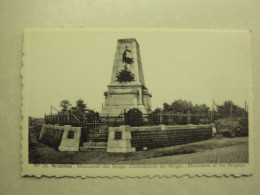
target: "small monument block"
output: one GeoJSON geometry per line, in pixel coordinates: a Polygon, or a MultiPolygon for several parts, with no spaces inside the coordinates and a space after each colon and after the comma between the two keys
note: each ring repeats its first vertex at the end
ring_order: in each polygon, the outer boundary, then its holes
{"type": "Polygon", "coordinates": [[[119,127],[109,127],[109,133],[107,147],[107,152],[120,153],[134,152],[137,150],[133,147],[131,147],[131,127],[128,125],[123,125],[119,127]]]}
{"type": "Polygon", "coordinates": [[[80,142],[81,132],[81,127],[71,127],[71,125],[64,125],[64,130],[62,138],[61,143],[58,149],[60,150],[58,151],[79,151],[80,142]]]}

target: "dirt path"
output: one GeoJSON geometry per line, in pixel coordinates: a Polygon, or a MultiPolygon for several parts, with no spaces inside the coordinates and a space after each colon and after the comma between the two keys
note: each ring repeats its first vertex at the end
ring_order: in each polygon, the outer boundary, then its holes
{"type": "Polygon", "coordinates": [[[119,162],[120,163],[124,163],[129,164],[127,163],[138,164],[189,164],[189,163],[193,164],[214,163],[242,163],[240,162],[247,163],[248,161],[248,144],[243,143],[245,144],[242,144],[220,148],[213,149],[211,150],[207,150],[190,154],[186,154],[169,156],[153,158],[146,159],[133,161],[129,161],[119,162]]]}

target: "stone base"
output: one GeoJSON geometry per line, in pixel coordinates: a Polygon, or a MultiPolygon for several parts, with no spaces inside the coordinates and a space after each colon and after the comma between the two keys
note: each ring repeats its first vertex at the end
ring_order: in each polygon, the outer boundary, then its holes
{"type": "Polygon", "coordinates": [[[119,127],[110,127],[109,130],[109,134],[107,146],[107,152],[120,153],[136,152],[135,151],[137,150],[133,147],[131,147],[131,135],[130,126],[126,125],[123,125],[119,127]]]}
{"type": "Polygon", "coordinates": [[[108,87],[108,91],[104,93],[105,97],[105,104],[100,114],[101,117],[118,117],[119,115],[124,113],[124,111],[128,111],[128,110],[133,108],[137,108],[144,114],[145,114],[149,113],[151,109],[150,101],[151,93],[150,95],[145,87],[141,85],[120,84],[122,85],[109,85],[108,87]]]}

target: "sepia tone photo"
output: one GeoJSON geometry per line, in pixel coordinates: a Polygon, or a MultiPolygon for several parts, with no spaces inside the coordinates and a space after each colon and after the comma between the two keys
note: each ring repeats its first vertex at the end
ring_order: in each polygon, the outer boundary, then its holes
{"type": "Polygon", "coordinates": [[[23,67],[23,115],[24,119],[23,130],[23,145],[22,154],[24,174],[56,175],[61,176],[109,175],[106,169],[115,170],[116,175],[132,175],[146,174],[152,169],[151,174],[165,174],[163,168],[170,174],[204,174],[208,172],[212,174],[249,174],[252,168],[250,152],[252,148],[252,89],[251,37],[249,31],[243,30],[237,31],[215,30],[125,29],[118,30],[112,29],[30,29],[25,31],[23,67]],[[94,168],[97,173],[90,173],[94,168]],[[87,172],[82,174],[82,169],[87,172]],[[129,174],[129,169],[134,171],[129,174]]]}

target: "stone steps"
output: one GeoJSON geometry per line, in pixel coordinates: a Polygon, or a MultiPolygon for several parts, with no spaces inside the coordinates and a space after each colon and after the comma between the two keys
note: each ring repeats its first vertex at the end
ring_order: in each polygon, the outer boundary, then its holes
{"type": "Polygon", "coordinates": [[[106,151],[107,149],[107,142],[83,142],[81,148],[80,146],[80,151],[106,151]]]}
{"type": "Polygon", "coordinates": [[[84,142],[83,141],[82,146],[97,146],[106,147],[107,146],[107,142],[96,142],[90,141],[88,142],[84,142]]]}

